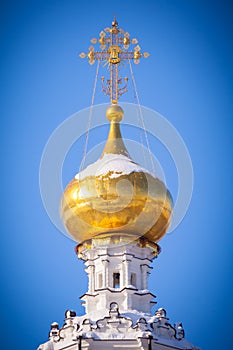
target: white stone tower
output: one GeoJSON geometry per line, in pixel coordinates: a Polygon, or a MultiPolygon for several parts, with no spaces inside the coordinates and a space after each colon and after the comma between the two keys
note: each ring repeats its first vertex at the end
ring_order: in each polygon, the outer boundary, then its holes
{"type": "MultiPolygon", "coordinates": [[[[120,89],[121,79],[118,75],[118,68],[122,61],[133,59],[136,64],[142,56],[147,58],[148,54],[141,54],[139,45],[132,51],[128,51],[130,44],[138,44],[136,39],[129,40],[129,35],[119,28],[115,18],[111,28],[106,28],[100,35],[101,52],[95,52],[92,46],[87,56],[91,65],[96,60],[108,61],[110,73],[107,87],[103,87],[104,92],[110,95],[111,104],[106,113],[110,126],[109,136],[102,154],[101,158],[76,175],[66,188],[62,200],[62,217],[67,230],[77,243],[76,251],[79,259],[84,260],[88,277],[88,291],[81,297],[85,310],[85,315],[79,316],[72,310],[65,311],[65,324],[61,327],[56,323],[52,323],[48,341],[39,346],[38,350],[101,350],[105,349],[112,350],[132,349],[139,350],[198,349],[185,340],[182,323],[170,324],[164,309],[158,309],[153,315],[150,310],[155,303],[155,295],[148,290],[148,278],[152,268],[151,263],[159,254],[160,248],[157,243],[165,234],[170,223],[172,208],[172,197],[163,182],[131,159],[121,137],[120,126],[124,113],[118,102],[119,96],[126,91],[126,87],[120,89]]],[[[98,39],[92,39],[93,44],[98,39]]],[[[87,57],[84,53],[80,57],[87,57]]]]}

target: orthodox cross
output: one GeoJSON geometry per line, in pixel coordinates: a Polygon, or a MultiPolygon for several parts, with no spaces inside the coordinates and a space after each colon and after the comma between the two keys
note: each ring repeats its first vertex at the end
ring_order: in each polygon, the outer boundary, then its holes
{"type": "Polygon", "coordinates": [[[104,76],[102,79],[102,90],[105,94],[110,96],[111,102],[113,104],[117,104],[119,97],[127,91],[127,86],[128,78],[125,78],[125,84],[121,89],[120,85],[122,84],[122,79],[119,75],[119,65],[125,61],[134,60],[135,65],[140,62],[140,58],[143,57],[147,58],[150,55],[147,52],[143,53],[140,52],[141,49],[139,45],[134,47],[133,51],[128,51],[130,44],[136,45],[139,42],[135,38],[130,41],[130,35],[122,29],[118,29],[118,24],[115,17],[111,28],[106,28],[100,32],[100,39],[93,38],[91,41],[92,44],[99,42],[101,51],[95,51],[93,46],[89,46],[89,52],[86,54],[81,52],[80,57],[83,58],[87,57],[89,60],[89,64],[92,65],[96,62],[94,60],[105,61],[109,68],[110,72],[110,79],[107,80],[107,84],[104,86],[104,76]]]}

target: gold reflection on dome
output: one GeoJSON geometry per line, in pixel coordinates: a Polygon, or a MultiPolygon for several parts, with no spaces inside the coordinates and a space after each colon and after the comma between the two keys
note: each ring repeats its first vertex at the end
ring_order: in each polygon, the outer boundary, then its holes
{"type": "Polygon", "coordinates": [[[75,178],[69,183],[64,192],[61,203],[61,215],[65,226],[68,232],[76,242],[81,243],[92,238],[98,238],[117,235],[124,235],[133,239],[143,236],[153,242],[157,242],[163,237],[167,230],[170,223],[172,210],[172,199],[170,194],[163,182],[153,176],[145,169],[133,161],[130,157],[122,139],[119,124],[123,117],[123,111],[121,107],[117,105],[111,105],[106,112],[107,117],[110,122],[110,129],[108,138],[103,152],[100,159],[75,176],[75,178]]]}

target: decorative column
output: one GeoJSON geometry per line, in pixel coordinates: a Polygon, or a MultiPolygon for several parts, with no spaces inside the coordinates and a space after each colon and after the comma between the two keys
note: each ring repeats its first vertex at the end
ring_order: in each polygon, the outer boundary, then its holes
{"type": "Polygon", "coordinates": [[[88,291],[89,293],[93,293],[95,288],[95,266],[93,264],[89,264],[85,270],[87,272],[88,278],[88,291]]]}
{"type": "Polygon", "coordinates": [[[107,288],[109,285],[108,270],[108,266],[109,260],[105,259],[107,260],[102,260],[103,268],[103,288],[107,288]]]}
{"type": "Polygon", "coordinates": [[[142,264],[141,266],[140,264],[141,274],[141,288],[142,290],[147,289],[148,289],[148,266],[146,264],[142,264]]]}
{"type": "Polygon", "coordinates": [[[128,287],[130,285],[129,276],[129,259],[128,261],[127,257],[126,255],[125,260],[122,261],[124,268],[123,284],[124,286],[128,287]]]}

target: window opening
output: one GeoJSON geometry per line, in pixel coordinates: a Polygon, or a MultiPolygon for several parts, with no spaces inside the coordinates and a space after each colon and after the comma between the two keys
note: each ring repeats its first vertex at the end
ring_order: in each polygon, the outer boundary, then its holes
{"type": "Polygon", "coordinates": [[[136,273],[131,273],[131,277],[130,284],[135,287],[136,287],[136,273]]]}
{"type": "Polygon", "coordinates": [[[118,273],[113,273],[113,288],[120,288],[120,273],[116,272],[118,273]]]}

